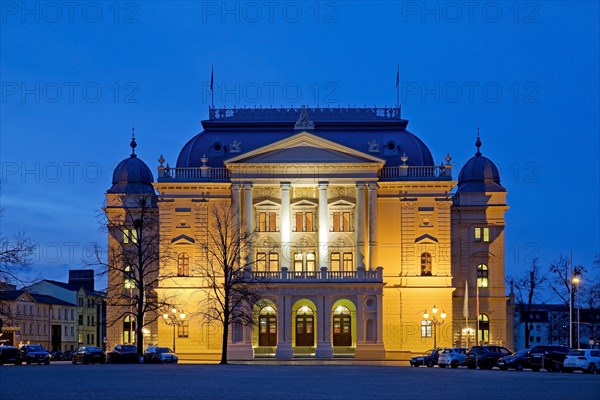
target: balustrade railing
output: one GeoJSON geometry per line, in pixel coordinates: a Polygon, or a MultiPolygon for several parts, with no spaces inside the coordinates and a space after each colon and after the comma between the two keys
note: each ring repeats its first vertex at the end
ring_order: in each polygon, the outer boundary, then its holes
{"type": "Polygon", "coordinates": [[[340,271],[288,271],[285,269],[278,271],[251,271],[251,278],[256,280],[273,281],[302,282],[305,281],[324,281],[333,282],[338,281],[379,282],[383,282],[382,268],[380,267],[374,270],[340,271]]]}
{"type": "Polygon", "coordinates": [[[159,181],[227,181],[229,177],[227,168],[199,167],[171,168],[169,167],[159,167],[158,176],[159,181]]]}
{"type": "Polygon", "coordinates": [[[384,167],[380,170],[379,177],[383,180],[406,179],[451,179],[451,165],[441,165],[439,166],[406,166],[384,167]]]}

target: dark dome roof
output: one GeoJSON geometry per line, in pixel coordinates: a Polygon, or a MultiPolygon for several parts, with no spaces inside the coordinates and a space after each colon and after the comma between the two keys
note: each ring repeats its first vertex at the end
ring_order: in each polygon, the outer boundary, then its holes
{"type": "Polygon", "coordinates": [[[457,192],[492,192],[507,191],[504,187],[500,185],[500,174],[498,169],[494,163],[488,158],[483,156],[480,151],[481,142],[478,136],[476,144],[477,150],[474,157],[468,160],[461,170],[458,177],[458,185],[457,192]]]}
{"type": "MultiPolygon", "coordinates": [[[[203,165],[201,160],[205,155],[209,161],[205,165],[213,167],[223,167],[223,163],[228,159],[267,145],[298,133],[294,126],[300,108],[284,116],[286,110],[254,109],[238,109],[235,114],[244,114],[242,119],[234,117],[203,121],[204,130],[189,140],[183,147],[177,159],[176,168],[196,168],[203,165]],[[241,144],[242,150],[232,151],[231,144],[237,140],[241,144]]],[[[369,141],[377,142],[381,150],[373,155],[386,160],[386,166],[396,166],[404,164],[401,159],[404,153],[408,158],[406,164],[412,166],[435,166],[431,152],[422,140],[406,129],[408,121],[399,119],[393,121],[375,118],[359,120],[351,112],[367,114],[368,109],[351,110],[341,109],[310,109],[309,115],[314,124],[314,129],[308,130],[317,136],[369,154],[369,141]]]]}
{"type": "MultiPolygon", "coordinates": [[[[132,151],[131,157],[123,160],[118,164],[113,173],[112,186],[107,193],[138,194],[155,194],[154,189],[152,185],[153,177],[151,170],[142,160],[138,158],[134,151],[132,151]]],[[[133,150],[136,147],[135,139],[132,139],[131,146],[133,150]]]]}

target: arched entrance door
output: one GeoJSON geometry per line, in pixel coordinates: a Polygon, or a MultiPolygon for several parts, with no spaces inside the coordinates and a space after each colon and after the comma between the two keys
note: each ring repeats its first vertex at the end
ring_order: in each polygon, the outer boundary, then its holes
{"type": "Polygon", "coordinates": [[[259,317],[259,335],[258,346],[277,346],[277,317],[274,309],[270,306],[267,306],[260,310],[259,317]]]}
{"type": "Polygon", "coordinates": [[[297,310],[296,317],[296,346],[314,346],[314,317],[313,310],[306,306],[302,306],[297,310]]]}
{"type": "Polygon", "coordinates": [[[335,308],[333,318],[333,346],[352,346],[351,323],[351,315],[349,309],[341,305],[335,308]]]}

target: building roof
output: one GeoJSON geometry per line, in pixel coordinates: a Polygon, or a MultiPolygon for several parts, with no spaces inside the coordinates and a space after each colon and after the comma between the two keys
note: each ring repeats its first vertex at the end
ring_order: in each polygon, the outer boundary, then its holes
{"type": "Polygon", "coordinates": [[[132,151],[130,157],[123,160],[118,164],[113,173],[112,186],[106,193],[123,194],[155,194],[152,184],[154,180],[153,175],[150,169],[135,153],[136,143],[134,135],[130,144],[132,151]]]}
{"type": "Polygon", "coordinates": [[[37,303],[57,305],[70,306],[76,306],[76,305],[50,296],[32,293],[27,290],[22,289],[20,290],[0,291],[0,300],[9,301],[16,301],[25,293],[29,294],[37,303]]]}
{"type": "Polygon", "coordinates": [[[43,281],[60,287],[71,291],[79,291],[82,287],[87,295],[92,296],[100,296],[104,295],[101,292],[89,290],[84,287],[83,286],[83,285],[64,283],[66,282],[61,282],[53,280],[44,279],[43,281]]]}
{"type": "Polygon", "coordinates": [[[188,141],[181,151],[177,160],[177,168],[196,168],[205,165],[212,167],[223,167],[224,161],[302,132],[306,132],[350,148],[384,159],[387,166],[397,166],[402,164],[403,155],[407,156],[406,165],[413,166],[433,166],[434,162],[430,151],[423,141],[406,129],[408,121],[400,118],[400,108],[289,108],[219,109],[211,108],[208,120],[201,121],[204,130],[188,141]]]}
{"type": "Polygon", "coordinates": [[[457,192],[475,192],[479,193],[488,192],[505,192],[506,190],[500,183],[500,174],[498,169],[494,163],[488,158],[483,156],[480,150],[481,145],[481,141],[478,134],[476,142],[477,151],[473,157],[467,161],[461,170],[458,177],[458,183],[457,192]]]}

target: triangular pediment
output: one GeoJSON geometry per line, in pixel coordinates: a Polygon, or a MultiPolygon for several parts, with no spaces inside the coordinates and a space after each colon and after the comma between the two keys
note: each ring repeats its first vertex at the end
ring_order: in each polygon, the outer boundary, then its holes
{"type": "Polygon", "coordinates": [[[253,164],[316,163],[361,164],[370,163],[383,165],[385,161],[373,156],[334,142],[327,140],[306,132],[304,132],[281,140],[227,160],[225,164],[229,166],[233,164],[253,164]]]}
{"type": "Polygon", "coordinates": [[[191,243],[195,243],[195,239],[186,235],[184,235],[182,234],[172,239],[171,243],[178,244],[184,244],[191,243]]]}
{"type": "Polygon", "coordinates": [[[438,239],[428,234],[425,234],[415,239],[415,243],[423,242],[438,243],[438,239]]]}

